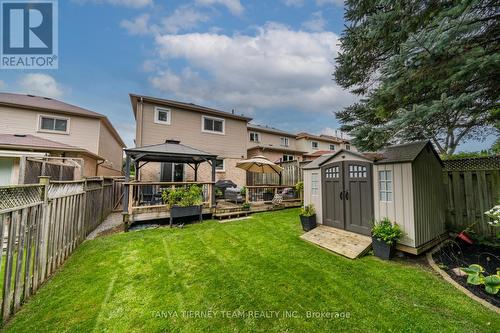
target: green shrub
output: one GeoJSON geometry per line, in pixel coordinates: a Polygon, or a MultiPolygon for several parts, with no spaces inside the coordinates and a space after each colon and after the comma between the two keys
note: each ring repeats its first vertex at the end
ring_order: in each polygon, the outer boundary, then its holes
{"type": "Polygon", "coordinates": [[[403,235],[403,233],[399,226],[395,223],[394,226],[388,218],[385,218],[380,221],[376,222],[375,223],[372,229],[372,236],[378,240],[382,241],[389,245],[395,244],[403,235]]]}
{"type": "Polygon", "coordinates": [[[180,188],[164,190],[162,196],[163,201],[171,207],[174,206],[179,206],[183,207],[192,206],[198,206],[203,203],[202,190],[200,186],[196,185],[191,185],[186,188],[182,187],[180,188]]]}
{"type": "Polygon", "coordinates": [[[246,194],[247,189],[245,188],[247,187],[243,186],[240,191],[240,194],[243,196],[247,195],[246,194]]]}
{"type": "Polygon", "coordinates": [[[250,203],[246,202],[242,204],[242,208],[245,209],[250,209],[251,206],[250,203]]]}
{"type": "Polygon", "coordinates": [[[295,188],[298,193],[302,193],[304,189],[304,183],[301,181],[299,182],[295,185],[295,188]]]}
{"type": "Polygon", "coordinates": [[[301,208],[300,212],[300,216],[309,217],[315,215],[315,209],[313,204],[309,204],[301,208]]]}

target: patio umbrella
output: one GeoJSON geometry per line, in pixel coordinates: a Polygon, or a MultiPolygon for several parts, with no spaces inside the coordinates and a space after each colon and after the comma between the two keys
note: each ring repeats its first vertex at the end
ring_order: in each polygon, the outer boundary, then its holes
{"type": "Polygon", "coordinates": [[[263,156],[256,156],[249,159],[241,161],[236,164],[237,167],[247,171],[259,173],[276,173],[280,175],[283,170],[283,168],[269,160],[263,156]]]}
{"type": "Polygon", "coordinates": [[[258,173],[275,173],[279,175],[279,185],[283,184],[282,183],[282,174],[283,168],[280,166],[269,160],[265,157],[259,155],[246,160],[241,161],[236,164],[237,167],[247,171],[258,173]]]}

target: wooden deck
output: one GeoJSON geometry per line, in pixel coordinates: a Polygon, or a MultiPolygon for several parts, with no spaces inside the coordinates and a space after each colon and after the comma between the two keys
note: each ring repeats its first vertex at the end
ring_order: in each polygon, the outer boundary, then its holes
{"type": "Polygon", "coordinates": [[[302,239],[326,249],[351,259],[355,259],[366,253],[371,247],[372,242],[370,237],[323,225],[319,225],[319,226],[301,236],[302,239]]]}

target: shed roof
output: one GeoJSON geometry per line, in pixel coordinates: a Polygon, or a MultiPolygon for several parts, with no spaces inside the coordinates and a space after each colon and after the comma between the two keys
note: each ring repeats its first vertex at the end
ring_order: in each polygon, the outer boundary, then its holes
{"type": "Polygon", "coordinates": [[[167,140],[165,143],[135,148],[125,149],[125,153],[136,161],[164,162],[179,163],[198,163],[217,158],[217,155],[199,150],[186,145],[181,144],[179,141],[167,140]]]}
{"type": "Polygon", "coordinates": [[[376,161],[377,164],[400,163],[409,162],[413,162],[424,148],[429,145],[433,151],[440,162],[442,164],[440,157],[434,149],[432,145],[429,140],[424,140],[422,141],[417,141],[404,144],[390,146],[385,148],[382,153],[382,157],[376,161]]]}

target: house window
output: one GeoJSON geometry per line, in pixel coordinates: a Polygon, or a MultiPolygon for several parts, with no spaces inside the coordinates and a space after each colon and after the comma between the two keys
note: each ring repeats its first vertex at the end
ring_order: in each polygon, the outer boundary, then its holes
{"type": "Polygon", "coordinates": [[[351,149],[350,145],[346,144],[346,150],[351,150],[351,149]]]}
{"type": "Polygon", "coordinates": [[[319,189],[319,177],[318,173],[312,173],[311,178],[311,195],[318,195],[319,189]]]}
{"type": "Polygon", "coordinates": [[[318,149],[319,147],[319,143],[316,141],[312,141],[311,143],[312,149],[318,149]]]}
{"type": "Polygon", "coordinates": [[[282,161],[285,162],[292,161],[294,160],[294,156],[292,155],[284,154],[282,158],[282,161]]]}
{"type": "Polygon", "coordinates": [[[392,171],[388,170],[383,170],[385,171],[379,171],[379,195],[380,201],[385,202],[391,202],[393,199],[392,177],[392,171]]]}
{"type": "Polygon", "coordinates": [[[220,118],[215,118],[206,116],[202,116],[202,131],[204,132],[220,134],[224,134],[225,132],[225,120],[220,118]]]}
{"type": "Polygon", "coordinates": [[[42,131],[54,132],[63,133],[68,133],[69,131],[69,125],[68,127],[69,120],[68,118],[64,118],[47,116],[40,116],[39,119],[39,130],[42,131]]]}
{"type": "Polygon", "coordinates": [[[330,147],[330,151],[334,151],[335,149],[335,145],[331,144],[330,147]]]}
{"type": "Polygon", "coordinates": [[[366,166],[356,165],[349,165],[349,177],[352,178],[366,178],[367,176],[367,168],[366,166]]]}
{"type": "Polygon", "coordinates": [[[289,145],[289,138],[283,137],[280,138],[281,142],[281,146],[288,147],[289,145]]]}
{"type": "Polygon", "coordinates": [[[255,142],[260,142],[260,137],[259,133],[254,132],[250,132],[250,141],[255,142]]]}
{"type": "Polygon", "coordinates": [[[170,109],[155,107],[155,117],[154,122],[158,124],[163,124],[170,125],[171,123],[171,113],[170,109]]]}
{"type": "Polygon", "coordinates": [[[225,172],[225,163],[224,159],[217,159],[215,163],[216,168],[216,172],[225,172]]]}

